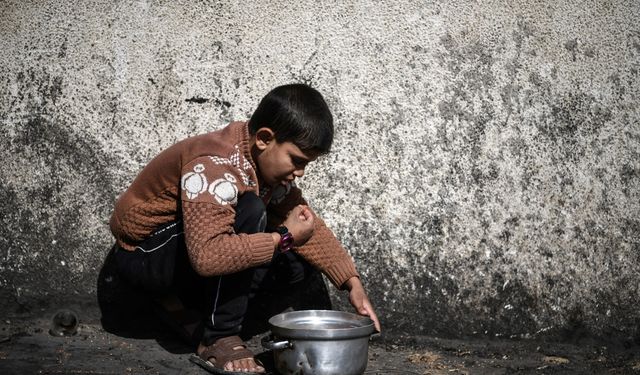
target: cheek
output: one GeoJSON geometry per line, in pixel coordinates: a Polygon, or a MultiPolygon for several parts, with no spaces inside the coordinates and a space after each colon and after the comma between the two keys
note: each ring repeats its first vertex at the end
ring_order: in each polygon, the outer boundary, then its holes
{"type": "Polygon", "coordinates": [[[275,169],[279,171],[279,174],[289,174],[294,168],[288,157],[281,157],[276,167],[275,165],[275,169]]]}
{"type": "Polygon", "coordinates": [[[274,158],[267,161],[265,165],[266,169],[263,173],[268,174],[271,178],[279,179],[289,174],[286,163],[280,158],[274,158]]]}
{"type": "Polygon", "coordinates": [[[291,172],[291,170],[285,165],[279,165],[277,169],[277,173],[279,177],[284,177],[288,176],[291,172]]]}
{"type": "Polygon", "coordinates": [[[265,157],[260,160],[260,162],[258,166],[263,177],[267,177],[272,174],[273,174],[273,168],[274,166],[270,159],[266,157],[265,157]]]}

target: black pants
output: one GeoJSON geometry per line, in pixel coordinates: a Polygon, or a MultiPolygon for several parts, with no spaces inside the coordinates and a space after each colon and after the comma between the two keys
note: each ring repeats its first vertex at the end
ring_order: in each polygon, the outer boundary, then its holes
{"type": "MultiPolygon", "coordinates": [[[[184,239],[181,221],[164,225],[143,242],[132,252],[117,248],[115,254],[118,272],[133,288],[156,297],[171,294],[177,295],[185,305],[203,312],[204,333],[201,342],[206,345],[210,345],[218,338],[239,334],[248,311],[251,301],[259,294],[271,296],[276,299],[283,292],[292,292],[312,278],[318,278],[320,273],[294,252],[277,255],[270,263],[259,267],[251,268],[232,274],[207,278],[197,275],[190,265],[184,239]]],[[[235,232],[251,234],[266,231],[266,209],[263,201],[254,194],[248,193],[241,196],[236,207],[235,232]]]]}

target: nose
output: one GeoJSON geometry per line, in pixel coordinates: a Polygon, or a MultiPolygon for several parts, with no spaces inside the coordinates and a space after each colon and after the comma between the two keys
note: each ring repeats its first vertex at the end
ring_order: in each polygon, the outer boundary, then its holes
{"type": "Polygon", "coordinates": [[[293,173],[296,178],[300,178],[303,177],[304,173],[304,169],[298,169],[293,172],[293,173]]]}

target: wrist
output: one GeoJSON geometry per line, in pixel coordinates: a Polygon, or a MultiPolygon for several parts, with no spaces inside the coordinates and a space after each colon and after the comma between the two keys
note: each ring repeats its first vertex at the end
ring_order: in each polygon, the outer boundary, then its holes
{"type": "Polygon", "coordinates": [[[355,288],[363,288],[362,284],[358,276],[354,276],[349,279],[343,283],[342,289],[346,290],[350,292],[355,288]]]}
{"type": "Polygon", "coordinates": [[[292,234],[291,234],[286,226],[282,225],[276,228],[276,233],[280,236],[277,247],[277,252],[285,252],[289,251],[293,249],[294,243],[294,239],[292,234]]]}
{"type": "Polygon", "coordinates": [[[280,240],[281,237],[279,233],[276,232],[272,232],[271,234],[273,242],[273,247],[275,251],[277,251],[279,246],[280,240]]]}

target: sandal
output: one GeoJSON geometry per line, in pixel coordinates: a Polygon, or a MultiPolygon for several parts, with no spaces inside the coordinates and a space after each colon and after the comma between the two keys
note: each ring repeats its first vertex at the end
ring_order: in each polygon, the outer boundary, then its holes
{"type": "Polygon", "coordinates": [[[255,358],[253,353],[247,349],[247,345],[237,335],[218,339],[215,343],[207,347],[199,354],[192,354],[189,360],[197,364],[206,370],[213,374],[236,375],[258,374],[265,375],[267,372],[255,372],[233,371],[228,371],[223,368],[229,362],[241,359],[253,358],[258,366],[264,367],[260,361],[255,358]],[[215,362],[211,361],[212,358],[215,362]]]}

